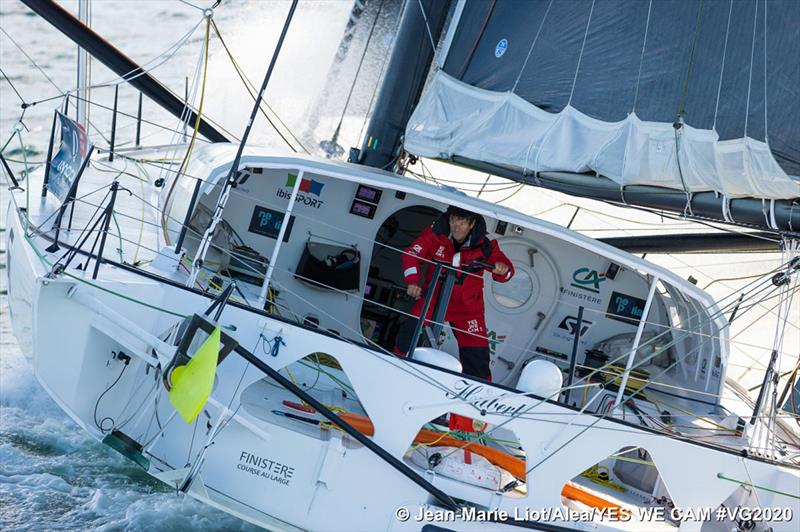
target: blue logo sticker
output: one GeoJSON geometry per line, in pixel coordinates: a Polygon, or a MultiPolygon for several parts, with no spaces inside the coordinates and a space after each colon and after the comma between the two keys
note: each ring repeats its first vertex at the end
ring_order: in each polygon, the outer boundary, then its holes
{"type": "Polygon", "coordinates": [[[508,40],[504,38],[497,43],[495,50],[495,54],[496,58],[502,57],[505,53],[508,47],[508,40]]]}

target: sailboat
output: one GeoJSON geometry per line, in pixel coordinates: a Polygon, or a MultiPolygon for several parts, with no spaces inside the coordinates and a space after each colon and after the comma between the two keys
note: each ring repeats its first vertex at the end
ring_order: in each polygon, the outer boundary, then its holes
{"type": "MultiPolygon", "coordinates": [[[[194,129],[191,143],[168,148],[173,165],[163,165],[150,197],[125,180],[124,173],[163,157],[163,150],[97,150],[87,132],[63,113],[54,113],[53,142],[46,166],[28,174],[11,189],[7,223],[9,302],[14,330],[44,389],[79,426],[176,490],[258,525],[275,530],[566,530],[795,530],[800,522],[800,451],[794,381],[776,370],[784,349],[778,332],[758,397],[725,396],[731,323],[746,301],[775,296],[785,323],[797,285],[798,172],[797,85],[783,82],[798,72],[794,58],[770,50],[798,49],[798,5],[792,2],[705,3],[408,1],[364,145],[350,151],[348,162],[253,147],[245,141],[296,6],[293,2],[243,138],[238,144],[157,85],[156,80],[50,1],[24,2],[194,129]],[[716,301],[698,286],[663,267],[565,228],[442,186],[399,175],[416,157],[436,158],[570,193],[768,232],[781,238],[788,257],[782,268],[749,284],[739,297],[716,301]],[[451,205],[474,213],[517,270],[509,283],[485,282],[487,337],[491,347],[492,381],[463,374],[453,329],[446,321],[447,289],[425,294],[434,314],[430,324],[417,320],[418,344],[406,358],[392,354],[400,322],[413,318],[400,263],[407,247],[451,205]],[[743,104],[744,135],[730,137],[743,104]],[[471,430],[455,429],[453,419],[470,419],[471,430]],[[741,39],[742,20],[749,22],[752,39],[741,39]]],[[[463,265],[431,262],[426,266],[451,287],[463,265]]]]}

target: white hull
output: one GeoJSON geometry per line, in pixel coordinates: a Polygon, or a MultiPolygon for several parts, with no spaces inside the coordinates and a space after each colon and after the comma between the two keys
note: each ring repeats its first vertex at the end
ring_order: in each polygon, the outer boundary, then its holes
{"type": "MultiPolygon", "coordinates": [[[[456,530],[510,529],[513,524],[466,520],[434,512],[421,521],[415,518],[425,509],[441,511],[431,495],[350,436],[274,414],[285,402],[299,401],[233,352],[218,368],[213,394],[195,423],[190,425],[175,417],[157,368],[168,362],[175,348],[160,339],[186,315],[202,312],[214,298],[128,267],[103,266],[97,281],[87,272],[72,269],[54,278],[34,250],[49,245],[43,238],[24,239],[23,219],[12,200],[8,215],[10,300],[15,332],[32,363],[37,378],[54,400],[85,430],[101,441],[110,424],[143,446],[150,474],[173,486],[186,487],[187,494],[268,529],[326,530],[420,530],[427,522],[456,530]],[[397,519],[397,508],[408,508],[409,520],[397,519]],[[121,351],[132,359],[127,367],[117,355],[121,351]]],[[[562,497],[563,486],[589,468],[628,447],[646,448],[677,508],[716,510],[720,505],[788,509],[791,520],[768,522],[776,530],[796,530],[800,524],[800,471],[795,467],[753,458],[690,438],[666,435],[614,417],[595,415],[431,366],[397,358],[331,334],[292,323],[242,305],[228,304],[218,323],[234,326],[237,342],[276,370],[291,366],[300,385],[313,390],[314,373],[305,373],[298,361],[315,352],[334,356],[358,397],[348,410],[369,416],[376,430],[371,440],[441,491],[480,508],[523,517],[542,509],[588,508],[562,497]],[[442,476],[414,465],[406,456],[420,427],[449,412],[498,425],[516,437],[526,454],[526,490],[494,491],[442,476]],[[273,357],[263,343],[278,336],[286,343],[273,357]],[[757,487],[746,491],[742,482],[757,487]]],[[[554,520],[551,524],[581,529],[646,529],[717,530],[724,525],[711,520],[624,522],[595,519],[588,522],[554,520]]],[[[329,405],[344,400],[321,384],[317,392],[329,405]]],[[[596,493],[610,497],[614,493],[596,486],[596,493]]]]}

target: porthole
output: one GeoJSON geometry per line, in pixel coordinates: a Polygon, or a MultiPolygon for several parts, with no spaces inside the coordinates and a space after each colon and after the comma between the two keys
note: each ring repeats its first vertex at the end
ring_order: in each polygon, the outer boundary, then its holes
{"type": "Polygon", "coordinates": [[[528,272],[520,268],[510,280],[504,283],[492,281],[492,294],[496,302],[503,307],[509,309],[516,309],[526,304],[530,299],[533,294],[533,282],[528,272]]]}

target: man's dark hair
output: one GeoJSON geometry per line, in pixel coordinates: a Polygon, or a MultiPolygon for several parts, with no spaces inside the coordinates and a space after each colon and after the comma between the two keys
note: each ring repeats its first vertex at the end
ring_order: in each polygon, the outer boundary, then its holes
{"type": "Polygon", "coordinates": [[[477,221],[477,214],[459,207],[453,206],[449,206],[445,214],[449,217],[450,216],[454,216],[460,218],[464,218],[472,222],[477,221]]]}

